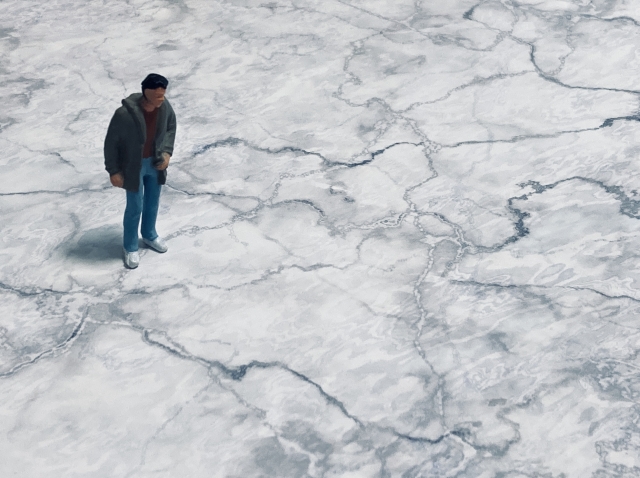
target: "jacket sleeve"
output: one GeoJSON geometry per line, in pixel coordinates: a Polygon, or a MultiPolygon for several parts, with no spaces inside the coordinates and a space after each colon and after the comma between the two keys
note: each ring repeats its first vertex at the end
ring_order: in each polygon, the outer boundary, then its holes
{"type": "Polygon", "coordinates": [[[118,124],[117,111],[113,116],[110,122],[105,139],[104,148],[105,170],[111,175],[118,173],[120,170],[119,145],[120,141],[118,124]]]}
{"type": "Polygon", "coordinates": [[[167,130],[165,134],[163,142],[161,146],[161,152],[166,152],[170,155],[174,154],[173,153],[176,131],[177,126],[176,123],[176,117],[172,107],[169,112],[169,116],[167,122],[167,130]]]}

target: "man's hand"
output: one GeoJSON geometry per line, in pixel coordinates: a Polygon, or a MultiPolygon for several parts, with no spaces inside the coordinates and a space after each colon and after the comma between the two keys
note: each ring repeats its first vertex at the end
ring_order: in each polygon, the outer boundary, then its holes
{"type": "Polygon", "coordinates": [[[122,174],[121,173],[117,173],[115,174],[110,176],[110,180],[111,184],[115,187],[122,188],[124,183],[124,179],[122,174]]]}
{"type": "Polygon", "coordinates": [[[164,170],[168,167],[170,159],[170,155],[166,152],[162,153],[163,162],[157,165],[156,168],[158,170],[164,170]]]}

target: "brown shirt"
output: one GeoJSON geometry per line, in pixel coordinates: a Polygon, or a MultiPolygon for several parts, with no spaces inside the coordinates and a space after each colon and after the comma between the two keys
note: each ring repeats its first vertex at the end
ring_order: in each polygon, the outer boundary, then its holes
{"type": "Polygon", "coordinates": [[[144,115],[146,126],[146,139],[143,150],[143,158],[155,156],[155,150],[154,145],[156,130],[157,118],[159,109],[155,108],[152,112],[148,112],[142,109],[144,115]]]}

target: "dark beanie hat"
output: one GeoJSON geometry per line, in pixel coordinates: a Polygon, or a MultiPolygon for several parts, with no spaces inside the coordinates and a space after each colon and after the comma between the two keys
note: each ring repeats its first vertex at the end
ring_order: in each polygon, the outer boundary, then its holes
{"type": "Polygon", "coordinates": [[[153,89],[162,88],[166,89],[168,85],[168,80],[164,76],[154,73],[150,73],[141,83],[142,88],[143,92],[146,89],[153,89]]]}

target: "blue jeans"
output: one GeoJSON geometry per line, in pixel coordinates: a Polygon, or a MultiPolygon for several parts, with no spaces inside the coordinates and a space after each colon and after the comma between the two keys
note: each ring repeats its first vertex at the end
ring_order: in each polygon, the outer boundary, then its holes
{"type": "Polygon", "coordinates": [[[138,250],[138,228],[142,215],[141,234],[143,238],[153,241],[158,237],[155,227],[159,204],[161,186],[158,182],[158,172],[152,165],[152,157],[142,159],[142,164],[138,192],[126,191],[126,199],[127,199],[123,222],[124,229],[123,242],[124,249],[128,252],[133,252],[138,250]]]}

